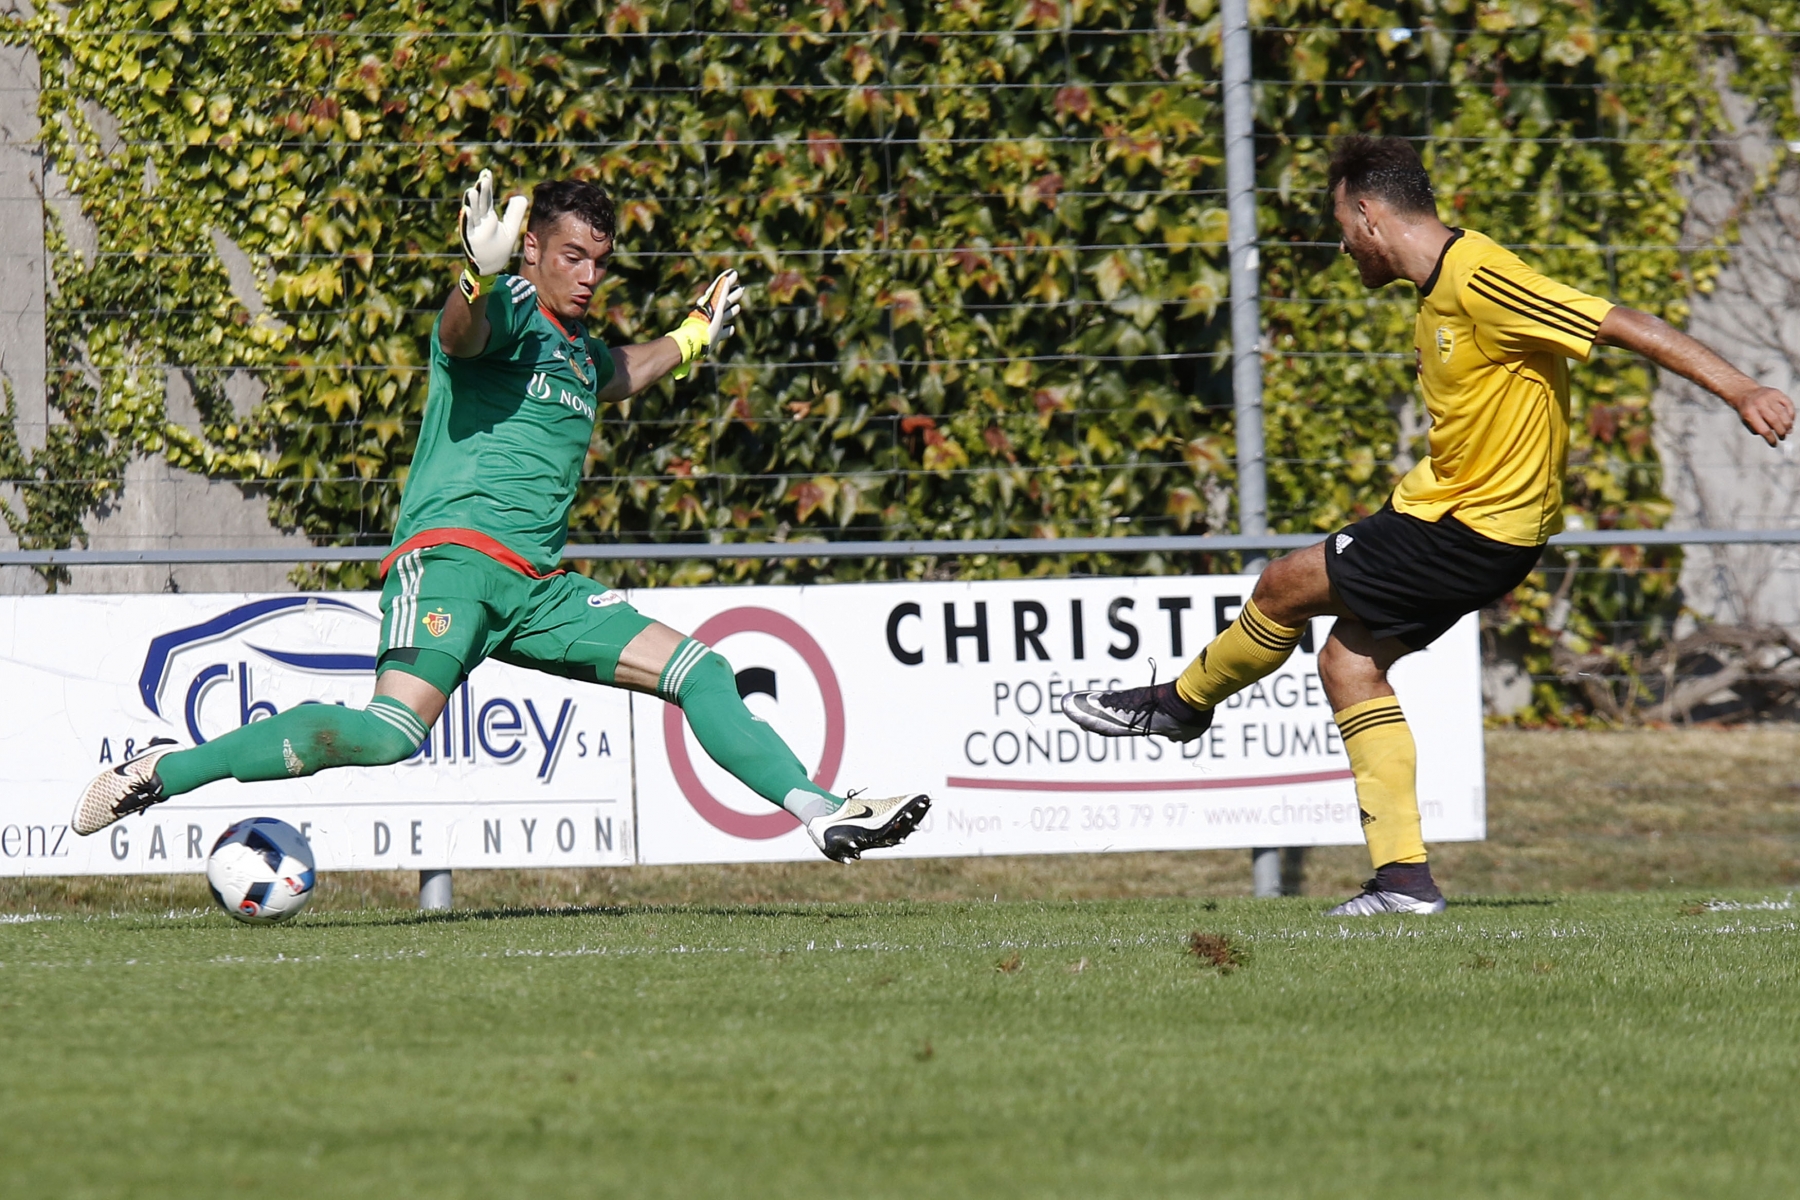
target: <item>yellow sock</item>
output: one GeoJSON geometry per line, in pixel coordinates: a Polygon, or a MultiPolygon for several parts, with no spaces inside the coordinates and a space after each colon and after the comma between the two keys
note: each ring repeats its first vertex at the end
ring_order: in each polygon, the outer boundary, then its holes
{"type": "Polygon", "coordinates": [[[1359,703],[1334,714],[1352,767],[1364,831],[1373,865],[1378,868],[1391,863],[1419,863],[1427,861],[1416,793],[1416,746],[1396,696],[1387,696],[1359,703]]]}
{"type": "Polygon", "coordinates": [[[1247,685],[1272,673],[1287,660],[1305,631],[1281,626],[1264,615],[1252,600],[1246,602],[1237,619],[1200,652],[1176,680],[1176,691],[1184,701],[1197,708],[1212,708],[1247,685]]]}

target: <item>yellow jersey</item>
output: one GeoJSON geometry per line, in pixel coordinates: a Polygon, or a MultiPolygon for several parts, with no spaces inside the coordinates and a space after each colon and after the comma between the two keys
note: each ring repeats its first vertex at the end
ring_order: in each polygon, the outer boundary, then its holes
{"type": "Polygon", "coordinates": [[[1391,496],[1394,509],[1432,522],[1450,514],[1482,536],[1520,546],[1540,545],[1562,528],[1562,485],[1568,445],[1570,403],[1567,359],[1588,359],[1601,323],[1614,305],[1538,275],[1513,254],[1477,232],[1455,230],[1433,273],[1424,283],[1414,332],[1417,371],[1431,421],[1428,456],[1404,476],[1391,496]]]}

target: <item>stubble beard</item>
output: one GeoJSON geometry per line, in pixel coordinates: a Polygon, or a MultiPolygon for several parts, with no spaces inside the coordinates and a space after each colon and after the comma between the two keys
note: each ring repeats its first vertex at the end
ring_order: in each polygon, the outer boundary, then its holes
{"type": "Polygon", "coordinates": [[[1370,253],[1359,253],[1352,249],[1352,256],[1357,264],[1361,281],[1366,287],[1372,290],[1384,287],[1398,278],[1397,273],[1387,264],[1370,253]]]}

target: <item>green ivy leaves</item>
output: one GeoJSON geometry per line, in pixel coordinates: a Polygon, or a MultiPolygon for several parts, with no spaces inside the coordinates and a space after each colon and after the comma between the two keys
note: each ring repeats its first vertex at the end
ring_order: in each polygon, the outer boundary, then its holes
{"type": "MultiPolygon", "coordinates": [[[[736,265],[751,287],[745,320],[722,362],[602,415],[575,516],[574,538],[1002,537],[1224,529],[1233,522],[1217,19],[1213,3],[846,0],[756,8],[733,0],[323,5],[253,0],[224,11],[167,0],[43,7],[9,28],[44,64],[44,152],[98,231],[100,257],[82,260],[55,234],[51,398],[68,429],[34,458],[8,449],[10,476],[43,479],[9,521],[35,544],[67,543],[137,449],[213,474],[267,483],[277,518],[323,541],[380,542],[392,523],[423,404],[429,324],[455,273],[455,197],[484,165],[511,191],[570,173],[603,182],[620,202],[620,252],[592,310],[595,330],[619,343],[668,329],[712,272],[736,265]],[[168,422],[161,397],[169,364],[187,370],[204,420],[198,432],[168,422]],[[261,295],[237,297],[216,246],[222,236],[250,256],[261,295]],[[247,416],[226,395],[234,371],[267,389],[247,416]]],[[[1272,525],[1323,531],[1374,508],[1423,443],[1410,367],[1411,296],[1367,292],[1337,255],[1320,194],[1330,139],[1357,130],[1421,137],[1448,215],[1512,244],[1549,274],[1678,321],[1718,260],[1677,250],[1686,213],[1676,181],[1726,123],[1714,68],[1724,70],[1774,129],[1792,130],[1787,39],[1673,37],[1682,30],[1796,29],[1794,3],[1425,0],[1395,5],[1266,0],[1255,5],[1272,525]]],[[[1666,513],[1648,435],[1649,372],[1606,354],[1578,371],[1571,504],[1596,524],[1653,525],[1666,513]]],[[[795,560],[723,567],[735,579],[869,578],[930,565],[795,560]]],[[[975,573],[1172,568],[1150,559],[964,564],[975,573]]],[[[622,581],[707,579],[718,567],[619,567],[622,581]]]]}

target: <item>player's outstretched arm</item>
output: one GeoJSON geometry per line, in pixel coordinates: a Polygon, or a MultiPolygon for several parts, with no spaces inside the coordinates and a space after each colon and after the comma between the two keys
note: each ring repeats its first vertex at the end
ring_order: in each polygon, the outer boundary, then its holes
{"type": "Polygon", "coordinates": [[[446,300],[438,333],[439,341],[446,353],[454,357],[471,357],[480,353],[487,347],[490,331],[486,310],[487,298],[499,273],[509,264],[526,217],[527,199],[517,194],[509,199],[503,216],[494,212],[492,173],[484,168],[474,186],[465,192],[459,216],[459,233],[467,261],[457,283],[446,300]]]}
{"type": "Polygon", "coordinates": [[[642,391],[672,372],[677,380],[687,377],[695,360],[713,352],[735,329],[734,323],[741,310],[743,291],[736,270],[728,270],[716,277],[695,302],[694,307],[678,327],[655,341],[612,350],[615,370],[612,381],[598,395],[602,402],[618,401],[642,391]]]}
{"type": "Polygon", "coordinates": [[[1780,390],[1760,385],[1702,343],[1650,314],[1620,306],[1612,309],[1601,323],[1595,344],[1614,345],[1629,349],[1715,393],[1736,411],[1745,427],[1773,447],[1793,429],[1796,408],[1780,390]]]}

